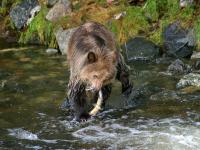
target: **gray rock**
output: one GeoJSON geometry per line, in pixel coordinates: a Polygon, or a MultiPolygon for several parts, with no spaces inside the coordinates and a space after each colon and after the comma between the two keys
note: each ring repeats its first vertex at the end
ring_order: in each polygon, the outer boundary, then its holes
{"type": "Polygon", "coordinates": [[[123,47],[125,47],[127,57],[128,61],[135,60],[151,60],[157,57],[158,55],[159,57],[159,47],[154,44],[153,42],[149,41],[142,37],[136,37],[130,40],[126,43],[125,44],[123,47]]]}
{"type": "Polygon", "coordinates": [[[47,0],[46,3],[48,7],[51,7],[55,5],[58,1],[59,0],[47,0]]]}
{"type": "Polygon", "coordinates": [[[179,88],[184,88],[190,86],[195,86],[200,87],[200,74],[196,73],[190,73],[184,76],[183,77],[177,84],[176,87],[179,88]]]}
{"type": "Polygon", "coordinates": [[[190,73],[192,70],[191,66],[188,65],[183,63],[180,59],[178,59],[173,62],[172,63],[172,64],[168,66],[167,72],[169,72],[174,75],[181,74],[183,74],[190,73]]]}
{"type": "Polygon", "coordinates": [[[185,8],[183,7],[191,6],[193,2],[193,0],[180,0],[179,3],[180,7],[185,8]]]}
{"type": "Polygon", "coordinates": [[[29,25],[34,18],[37,13],[41,10],[41,5],[40,7],[39,5],[35,7],[31,10],[29,18],[27,21],[26,25],[29,25]]]}
{"type": "Polygon", "coordinates": [[[193,51],[193,53],[191,57],[191,59],[199,59],[200,61],[200,52],[193,51]]]}
{"type": "Polygon", "coordinates": [[[200,60],[197,60],[195,63],[194,68],[198,70],[200,70],[200,60]]]}
{"type": "Polygon", "coordinates": [[[180,22],[177,21],[173,23],[166,27],[163,33],[164,45],[163,44],[165,51],[166,49],[166,53],[170,56],[178,58],[189,58],[192,54],[192,53],[195,48],[197,43],[196,42],[196,37],[193,29],[188,30],[184,29],[180,26],[180,22]]]}
{"type": "Polygon", "coordinates": [[[69,30],[63,30],[61,27],[55,34],[57,42],[58,42],[59,50],[61,51],[62,55],[66,55],[67,50],[68,46],[68,43],[70,38],[72,34],[77,28],[67,29],[69,30]]]}
{"type": "Polygon", "coordinates": [[[54,55],[58,53],[58,50],[57,49],[49,48],[46,50],[46,53],[49,55],[54,55]]]}
{"type": "Polygon", "coordinates": [[[17,29],[22,29],[27,23],[27,22],[31,15],[31,12],[34,8],[39,6],[39,4],[38,0],[26,0],[24,1],[18,5],[11,9],[10,13],[10,17],[17,29]]]}
{"type": "Polygon", "coordinates": [[[47,20],[55,22],[56,21],[60,18],[65,16],[70,13],[71,13],[71,2],[68,0],[61,0],[58,2],[51,8],[46,17],[47,20]]]}

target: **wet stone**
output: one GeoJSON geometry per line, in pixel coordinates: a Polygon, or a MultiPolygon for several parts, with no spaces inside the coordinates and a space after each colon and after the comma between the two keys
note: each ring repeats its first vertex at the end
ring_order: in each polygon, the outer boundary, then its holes
{"type": "Polygon", "coordinates": [[[191,57],[191,59],[196,59],[200,60],[200,52],[193,51],[193,53],[191,57]]]}
{"type": "Polygon", "coordinates": [[[65,16],[71,12],[72,10],[71,6],[71,2],[68,0],[61,0],[53,6],[48,13],[46,17],[47,20],[52,21],[53,21],[53,22],[58,20],[60,18],[65,16]]]}
{"type": "Polygon", "coordinates": [[[191,66],[188,65],[183,63],[180,59],[178,59],[173,62],[172,63],[172,64],[168,66],[167,72],[168,72],[174,75],[179,74],[183,74],[190,73],[192,70],[191,66]]]}
{"type": "Polygon", "coordinates": [[[10,17],[13,22],[15,25],[17,29],[21,29],[26,25],[28,20],[29,20],[31,15],[32,15],[31,13],[33,9],[39,6],[39,2],[36,0],[26,0],[24,1],[18,5],[11,9],[10,13],[10,17]]]}
{"type": "Polygon", "coordinates": [[[193,29],[184,29],[180,26],[180,22],[177,21],[171,24],[166,27],[163,33],[164,45],[163,45],[166,52],[169,56],[177,58],[189,58],[192,54],[192,53],[196,46],[196,41],[195,34],[193,29]]]}
{"type": "Polygon", "coordinates": [[[72,28],[67,30],[63,30],[61,27],[55,34],[57,42],[58,42],[59,49],[62,54],[62,55],[66,55],[68,46],[69,40],[72,34],[77,28],[72,28]]]}
{"type": "Polygon", "coordinates": [[[177,92],[169,90],[164,90],[160,92],[152,95],[150,96],[150,100],[155,101],[166,101],[164,102],[169,101],[177,101],[181,99],[181,98],[177,92]]]}
{"type": "Polygon", "coordinates": [[[194,68],[198,70],[200,70],[200,60],[199,60],[195,62],[194,68]]]}
{"type": "Polygon", "coordinates": [[[58,53],[58,50],[53,48],[48,48],[46,51],[47,54],[50,55],[54,55],[58,53]]]}
{"type": "Polygon", "coordinates": [[[200,87],[200,74],[196,73],[190,73],[184,76],[183,77],[177,84],[176,87],[179,88],[184,88],[190,86],[195,86],[200,87]]]}
{"type": "Polygon", "coordinates": [[[128,61],[137,61],[139,60],[144,61],[148,61],[152,60],[157,57],[159,56],[159,47],[154,44],[153,42],[149,41],[142,37],[135,37],[127,42],[123,47],[125,48],[128,61]]]}

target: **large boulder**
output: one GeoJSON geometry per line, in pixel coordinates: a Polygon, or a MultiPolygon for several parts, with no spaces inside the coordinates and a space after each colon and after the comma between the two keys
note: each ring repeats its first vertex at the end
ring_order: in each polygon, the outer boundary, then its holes
{"type": "Polygon", "coordinates": [[[26,26],[28,19],[30,24],[30,18],[33,17],[33,13],[35,13],[35,11],[38,11],[40,7],[39,4],[38,0],[24,0],[23,2],[17,5],[11,9],[10,13],[10,17],[17,29],[21,29],[25,26],[26,26]]]}
{"type": "Polygon", "coordinates": [[[66,16],[68,14],[72,11],[71,4],[72,3],[68,0],[61,0],[58,2],[51,8],[46,17],[47,20],[54,22],[61,18],[62,17],[66,16]]]}
{"type": "Polygon", "coordinates": [[[59,28],[61,29],[58,29],[56,33],[55,32],[56,39],[58,43],[59,49],[62,54],[62,55],[66,55],[68,46],[69,40],[72,34],[77,28],[67,29],[69,30],[63,30],[63,28],[59,28]]]}
{"type": "Polygon", "coordinates": [[[184,29],[180,26],[180,22],[176,21],[178,22],[175,22],[166,27],[163,33],[164,45],[163,44],[165,51],[166,49],[166,53],[170,56],[178,58],[188,58],[192,55],[194,48],[195,50],[196,44],[196,39],[195,34],[193,29],[189,29],[189,30],[184,29]]]}
{"type": "Polygon", "coordinates": [[[183,77],[177,84],[176,87],[179,88],[184,88],[190,86],[195,86],[200,87],[200,74],[196,73],[190,73],[184,76],[183,77]]]}
{"type": "Polygon", "coordinates": [[[128,61],[136,60],[140,60],[145,61],[151,60],[157,57],[158,55],[159,57],[159,47],[152,42],[145,39],[146,38],[140,37],[136,37],[130,40],[126,43],[125,44],[123,47],[125,48],[128,61]]]}

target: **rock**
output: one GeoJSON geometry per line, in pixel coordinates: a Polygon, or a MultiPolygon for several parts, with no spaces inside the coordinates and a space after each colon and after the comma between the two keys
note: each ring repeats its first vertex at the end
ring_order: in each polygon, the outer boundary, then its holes
{"type": "Polygon", "coordinates": [[[191,57],[191,59],[199,59],[200,61],[200,52],[193,51],[193,53],[191,57]]]}
{"type": "Polygon", "coordinates": [[[169,72],[174,75],[181,74],[183,74],[190,73],[192,70],[191,66],[188,65],[183,63],[180,59],[178,59],[173,62],[172,63],[172,64],[168,66],[167,72],[169,72]]]}
{"type": "Polygon", "coordinates": [[[177,84],[176,87],[179,88],[184,88],[190,86],[195,86],[200,87],[200,74],[196,73],[190,73],[184,76],[183,77],[177,84]]]}
{"type": "MultiPolygon", "coordinates": [[[[26,0],[24,1],[18,5],[11,9],[10,13],[10,17],[17,29],[21,29],[26,25],[28,20],[29,20],[30,16],[32,16],[31,12],[33,11],[36,7],[38,11],[38,7],[39,5],[38,0],[26,0]]],[[[30,21],[29,22],[30,24],[30,21]]]]}
{"type": "Polygon", "coordinates": [[[58,2],[51,8],[46,17],[47,20],[55,22],[56,21],[60,18],[65,16],[71,12],[72,11],[71,6],[71,2],[68,0],[61,0],[58,2]]]}
{"type": "Polygon", "coordinates": [[[41,6],[37,5],[39,6],[37,6],[31,10],[30,14],[29,18],[30,17],[27,21],[26,25],[29,25],[36,15],[41,9],[41,6]]]}
{"type": "Polygon", "coordinates": [[[125,47],[127,57],[128,61],[135,60],[151,60],[157,57],[158,55],[159,57],[159,47],[154,44],[153,42],[149,41],[142,37],[136,37],[130,40],[126,43],[125,44],[123,47],[125,47]]]}
{"type": "Polygon", "coordinates": [[[124,11],[118,14],[114,15],[114,19],[117,20],[118,20],[124,17],[125,15],[126,17],[126,11],[124,11]]]}
{"type": "Polygon", "coordinates": [[[46,53],[49,55],[53,55],[58,53],[58,50],[57,49],[49,48],[46,50],[46,53]]]}
{"type": "Polygon", "coordinates": [[[164,43],[164,49],[165,49],[167,54],[170,56],[178,58],[189,58],[192,54],[192,53],[196,46],[196,39],[195,34],[193,29],[187,30],[180,27],[180,23],[177,21],[173,23],[166,27],[163,33],[164,43]]]}
{"type": "Polygon", "coordinates": [[[153,101],[159,102],[160,101],[166,102],[169,101],[177,101],[181,100],[181,97],[178,95],[181,94],[174,91],[165,89],[162,91],[157,93],[150,96],[150,100],[153,101]]]}
{"type": "Polygon", "coordinates": [[[69,40],[72,34],[77,28],[72,28],[67,30],[63,30],[61,27],[55,34],[57,42],[58,42],[59,49],[63,56],[64,55],[65,55],[67,51],[68,45],[69,40]]]}
{"type": "Polygon", "coordinates": [[[200,60],[197,60],[195,63],[194,68],[198,70],[200,70],[200,60]]]}
{"type": "Polygon", "coordinates": [[[47,0],[46,3],[47,6],[49,7],[53,7],[58,1],[59,0],[47,0]]]}
{"type": "Polygon", "coordinates": [[[193,0],[180,0],[179,4],[181,8],[187,7],[189,4],[191,6],[193,2],[193,0]]]}

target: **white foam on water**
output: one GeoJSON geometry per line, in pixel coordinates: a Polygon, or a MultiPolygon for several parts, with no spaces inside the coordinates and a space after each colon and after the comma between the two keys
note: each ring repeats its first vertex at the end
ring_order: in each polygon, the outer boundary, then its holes
{"type": "Polygon", "coordinates": [[[37,134],[32,133],[21,128],[16,128],[14,129],[8,129],[9,133],[9,135],[14,137],[18,139],[35,140],[34,141],[36,140],[41,141],[46,143],[50,143],[54,144],[57,143],[57,140],[51,140],[43,139],[39,139],[37,134]]]}
{"type": "Polygon", "coordinates": [[[25,130],[21,128],[17,128],[13,129],[8,129],[9,133],[9,135],[13,136],[19,139],[35,140],[38,140],[38,136],[37,135],[25,130]]]}
{"type": "Polygon", "coordinates": [[[73,136],[87,143],[95,142],[98,143],[102,143],[108,146],[108,149],[129,149],[146,150],[144,149],[151,150],[192,150],[200,150],[200,126],[193,123],[189,123],[179,118],[169,118],[157,120],[155,119],[151,119],[145,120],[144,118],[140,118],[137,125],[123,125],[115,122],[109,123],[98,125],[91,125],[77,130],[72,133],[73,136]]]}

